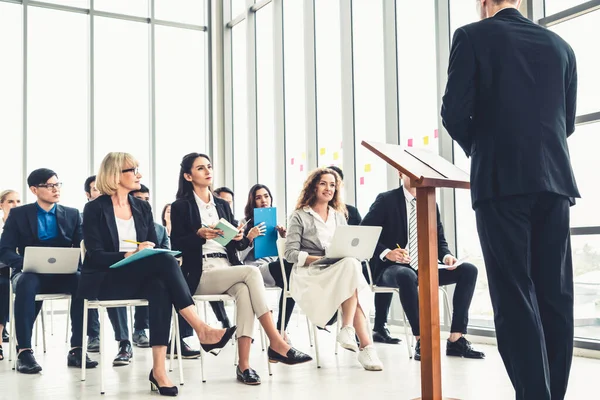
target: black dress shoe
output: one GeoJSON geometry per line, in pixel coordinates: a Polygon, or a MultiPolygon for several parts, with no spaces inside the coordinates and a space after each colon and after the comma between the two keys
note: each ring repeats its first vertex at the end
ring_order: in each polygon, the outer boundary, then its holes
{"type": "Polygon", "coordinates": [[[176,386],[168,387],[160,387],[157,382],[153,375],[153,370],[151,370],[149,376],[149,380],[151,384],[151,391],[157,391],[162,395],[169,396],[173,397],[178,395],[178,389],[176,386]]]}
{"type": "Polygon", "coordinates": [[[113,366],[120,366],[129,365],[132,357],[133,359],[133,355],[131,343],[127,340],[125,341],[121,341],[119,347],[119,351],[117,355],[113,361],[113,366]]]}
{"type": "Polygon", "coordinates": [[[19,372],[27,374],[34,374],[39,372],[43,369],[36,361],[32,350],[23,350],[18,356],[16,369],[19,372]]]}
{"type": "Polygon", "coordinates": [[[208,352],[214,355],[218,355],[220,351],[229,341],[235,332],[238,327],[234,326],[226,329],[226,331],[219,342],[212,344],[200,344],[205,352],[208,352]]]}
{"type": "Polygon", "coordinates": [[[238,366],[236,369],[237,380],[245,384],[250,385],[260,385],[261,381],[259,376],[256,372],[256,371],[251,368],[247,369],[246,370],[242,372],[238,366]]]}
{"type": "Polygon", "coordinates": [[[415,348],[414,357],[413,355],[414,360],[421,361],[420,346],[420,339],[418,339],[416,344],[415,348]]]}
{"type": "Polygon", "coordinates": [[[398,338],[395,338],[391,336],[389,330],[385,327],[381,328],[377,328],[373,330],[373,340],[376,342],[390,344],[398,344],[402,341],[398,338]]]}
{"type": "MultiPolygon", "coordinates": [[[[82,348],[76,348],[69,351],[67,359],[69,367],[74,367],[81,368],[81,364],[82,348]]],[[[86,353],[86,368],[95,368],[98,364],[98,362],[90,359],[86,353]]]]}
{"type": "Polygon", "coordinates": [[[482,352],[474,350],[469,341],[465,337],[461,337],[455,342],[447,341],[446,352],[446,356],[454,356],[475,359],[484,359],[486,355],[482,352]]]}
{"type": "Polygon", "coordinates": [[[268,361],[271,363],[276,363],[280,362],[287,365],[292,365],[299,364],[307,362],[312,361],[312,357],[306,354],[299,351],[292,347],[290,349],[285,356],[282,355],[276,352],[270,347],[268,349],[268,361]]]}
{"type": "Polygon", "coordinates": [[[2,334],[2,342],[6,343],[9,342],[9,335],[6,329],[6,327],[4,327],[2,334]]]}
{"type": "MultiPolygon", "coordinates": [[[[183,359],[196,359],[200,357],[200,352],[201,351],[192,349],[182,338],[180,341],[182,349],[181,353],[183,353],[181,355],[183,359]]],[[[167,358],[170,358],[170,353],[171,343],[170,341],[167,347],[167,358]]],[[[178,358],[178,349],[176,345],[174,348],[174,358],[178,358]]]]}

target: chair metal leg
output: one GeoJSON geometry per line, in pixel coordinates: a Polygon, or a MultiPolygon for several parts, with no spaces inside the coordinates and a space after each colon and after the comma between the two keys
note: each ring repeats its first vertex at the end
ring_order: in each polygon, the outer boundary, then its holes
{"type": "MultiPolygon", "coordinates": [[[[67,301],[68,301],[67,311],[66,320],[66,326],[65,343],[68,343],[69,335],[70,315],[71,301],[71,297],[69,297],[67,301]]],[[[85,323],[83,327],[83,337],[85,340],[85,334],[87,331],[87,323],[85,323]]]]}
{"type": "MultiPolygon", "coordinates": [[[[270,362],[269,363],[268,354],[266,358],[267,363],[269,376],[271,376],[273,375],[272,370],[272,366],[270,362]]],[[[269,345],[270,347],[270,343],[268,338],[264,332],[261,327],[261,337],[265,336],[264,337],[268,347],[269,345]]]]}
{"type": "Polygon", "coordinates": [[[311,324],[307,316],[306,318],[308,334],[309,341],[310,347],[313,347],[314,345],[313,333],[311,328],[311,324]]]}
{"type": "MultiPolygon", "coordinates": [[[[88,322],[88,300],[84,298],[83,317],[82,342],[82,347],[81,370],[81,381],[85,381],[86,377],[86,360],[87,346],[88,344],[86,338],[86,334],[88,322]]],[[[70,304],[70,299],[69,302],[70,304]]]]}
{"type": "MultiPolygon", "coordinates": [[[[171,330],[170,341],[170,355],[169,359],[168,368],[169,372],[172,372],[173,368],[172,366],[173,362],[174,355],[175,341],[175,333],[174,329],[171,330]]],[[[178,358],[181,358],[180,351],[178,351],[178,358]]],[[[173,328],[174,328],[174,323],[172,319],[171,323],[173,328]]]]}
{"type": "Polygon", "coordinates": [[[50,307],[51,329],[51,336],[55,335],[54,334],[53,323],[53,317],[54,313],[53,308],[53,301],[51,300],[48,302],[50,303],[50,307]]]}
{"type": "Polygon", "coordinates": [[[132,345],[133,343],[133,337],[134,327],[133,308],[135,307],[131,306],[126,307],[129,309],[129,316],[131,329],[130,332],[131,337],[130,338],[132,345]]]}
{"type": "MultiPolygon", "coordinates": [[[[234,347],[234,366],[238,366],[238,347],[237,336],[235,333],[232,339],[232,343],[234,347]]],[[[237,304],[234,300],[233,304],[234,306],[234,321],[237,321],[237,304]]]]}
{"type": "Polygon", "coordinates": [[[402,310],[403,319],[404,331],[407,349],[409,357],[409,360],[413,358],[412,346],[409,342],[409,337],[407,319],[404,310],[402,310]]]}
{"type": "Polygon", "coordinates": [[[263,353],[265,350],[265,334],[262,328],[259,323],[259,334],[261,342],[261,346],[263,353]]]}
{"type": "Polygon", "coordinates": [[[342,314],[340,310],[341,309],[338,309],[337,314],[336,332],[335,343],[335,355],[339,354],[338,353],[338,349],[339,345],[337,339],[341,329],[342,319],[342,314]]]}
{"type": "MultiPolygon", "coordinates": [[[[175,330],[174,328],[175,339],[177,346],[178,354],[182,354],[183,353],[181,343],[180,331],[179,326],[178,315],[175,311],[173,315],[174,317],[174,322],[175,330]]],[[[178,355],[178,362],[180,381],[180,385],[184,385],[183,366],[182,361],[182,357],[178,355]]]]}
{"type": "Polygon", "coordinates": [[[319,353],[318,339],[317,334],[318,336],[318,330],[316,326],[317,325],[313,325],[314,338],[315,350],[317,364],[317,368],[321,368],[319,353]]]}
{"type": "Polygon", "coordinates": [[[14,329],[14,298],[12,290],[12,283],[9,282],[9,325],[10,329],[9,334],[9,352],[8,361],[11,362],[13,354],[13,349],[16,349],[15,344],[16,341],[15,338],[16,337],[14,329]]]}
{"type": "MultiPolygon", "coordinates": [[[[47,350],[46,345],[45,325],[45,312],[44,308],[45,303],[43,303],[41,311],[41,315],[42,335],[43,347],[43,351],[45,354],[47,350]]],[[[36,331],[36,336],[37,334],[37,329],[36,331]]]]}
{"type": "Polygon", "coordinates": [[[99,313],[100,331],[100,360],[99,364],[100,368],[100,393],[105,395],[104,384],[104,370],[105,362],[104,364],[105,351],[104,347],[105,343],[104,327],[103,324],[105,316],[105,308],[101,306],[98,309],[99,313]]]}

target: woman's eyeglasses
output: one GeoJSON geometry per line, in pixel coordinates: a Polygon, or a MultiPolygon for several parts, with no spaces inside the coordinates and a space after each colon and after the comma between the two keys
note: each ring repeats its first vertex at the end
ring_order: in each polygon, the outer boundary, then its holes
{"type": "Polygon", "coordinates": [[[122,173],[133,172],[135,176],[139,174],[139,170],[138,167],[134,167],[136,168],[131,168],[125,169],[121,171],[122,173]]]}

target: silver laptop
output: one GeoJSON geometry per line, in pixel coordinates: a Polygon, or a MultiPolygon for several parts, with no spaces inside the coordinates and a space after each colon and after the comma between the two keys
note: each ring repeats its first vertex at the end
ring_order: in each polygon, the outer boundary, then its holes
{"type": "Polygon", "coordinates": [[[25,248],[24,256],[23,271],[44,274],[73,274],[77,272],[79,264],[81,252],[80,248],[44,247],[38,247],[30,246],[25,248]]]}
{"type": "Polygon", "coordinates": [[[372,258],[382,229],[381,227],[373,226],[339,226],[336,229],[330,245],[326,250],[325,257],[312,263],[311,265],[328,265],[333,264],[347,257],[355,258],[361,261],[372,258]]]}

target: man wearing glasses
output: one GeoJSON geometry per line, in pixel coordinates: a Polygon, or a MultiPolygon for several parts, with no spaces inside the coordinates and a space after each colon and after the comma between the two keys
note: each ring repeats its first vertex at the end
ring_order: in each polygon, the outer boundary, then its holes
{"type": "MultiPolygon", "coordinates": [[[[41,307],[41,302],[36,303],[35,298],[36,294],[61,293],[70,293],[72,297],[70,313],[72,329],[71,346],[67,359],[68,366],[81,367],[83,308],[83,300],[76,297],[79,278],[79,273],[67,275],[61,274],[41,274],[22,271],[24,253],[27,246],[54,247],[79,247],[82,239],[81,219],[78,210],[59,205],[61,184],[55,172],[49,169],[43,168],[32,171],[27,180],[31,192],[37,197],[37,201],[12,210],[6,222],[0,242],[0,260],[12,268],[12,284],[15,292],[14,315],[17,341],[19,346],[17,364],[17,371],[30,374],[39,372],[43,369],[35,360],[31,344],[31,340],[33,324],[41,307]]],[[[86,368],[94,368],[98,363],[89,359],[86,354],[86,368]]]]}

